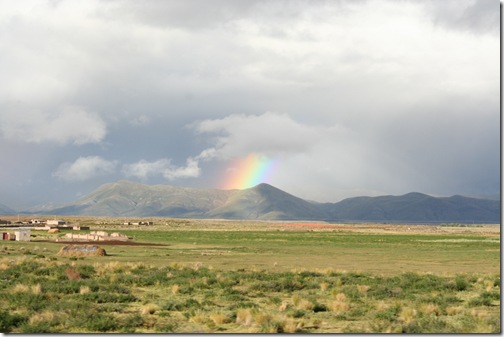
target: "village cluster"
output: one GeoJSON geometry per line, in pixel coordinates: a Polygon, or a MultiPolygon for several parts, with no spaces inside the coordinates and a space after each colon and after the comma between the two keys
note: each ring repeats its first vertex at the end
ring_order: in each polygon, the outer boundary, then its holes
{"type": "MultiPolygon", "coordinates": [[[[0,241],[4,240],[17,241],[30,241],[31,234],[31,230],[47,230],[48,233],[56,233],[62,231],[71,231],[63,236],[56,239],[56,241],[71,241],[75,242],[92,241],[128,241],[128,236],[118,233],[109,233],[102,231],[92,231],[85,234],[75,233],[72,231],[78,231],[89,230],[90,226],[84,226],[67,224],[66,221],[57,219],[51,220],[30,219],[29,221],[18,221],[13,223],[10,221],[0,219],[0,226],[3,225],[0,237],[0,241]]],[[[131,225],[144,226],[153,225],[153,222],[147,221],[140,221],[134,222],[128,221],[123,223],[126,225],[131,225]]]]}

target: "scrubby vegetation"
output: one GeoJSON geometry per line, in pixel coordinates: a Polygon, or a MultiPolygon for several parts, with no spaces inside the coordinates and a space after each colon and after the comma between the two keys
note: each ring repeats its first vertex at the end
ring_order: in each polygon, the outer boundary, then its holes
{"type": "Polygon", "coordinates": [[[0,258],[0,331],[16,333],[71,332],[111,332],[130,333],[153,332],[161,333],[174,332],[372,332],[447,333],[500,332],[500,279],[498,275],[484,274],[462,274],[450,276],[441,276],[430,274],[403,273],[392,276],[331,270],[294,270],[286,272],[241,269],[237,270],[220,270],[198,264],[180,265],[173,263],[163,266],[152,266],[142,263],[104,262],[80,262],[34,255],[24,255],[14,259],[0,258]]]}

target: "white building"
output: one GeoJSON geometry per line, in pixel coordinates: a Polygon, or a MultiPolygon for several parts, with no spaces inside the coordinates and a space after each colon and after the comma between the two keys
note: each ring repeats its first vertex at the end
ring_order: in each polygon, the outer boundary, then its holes
{"type": "Polygon", "coordinates": [[[49,226],[54,225],[56,226],[63,225],[66,223],[64,220],[47,220],[46,224],[49,226]]]}
{"type": "Polygon", "coordinates": [[[16,241],[30,241],[30,237],[31,231],[28,229],[24,229],[22,230],[18,230],[14,232],[16,239],[16,241]]]}

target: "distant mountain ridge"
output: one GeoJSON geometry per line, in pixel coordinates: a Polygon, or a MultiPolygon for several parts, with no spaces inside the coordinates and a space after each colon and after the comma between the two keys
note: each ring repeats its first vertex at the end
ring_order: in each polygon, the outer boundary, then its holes
{"type": "Polygon", "coordinates": [[[110,216],[121,217],[149,217],[160,216],[186,218],[258,219],[263,220],[317,220],[340,221],[401,222],[477,222],[500,223],[500,201],[472,198],[460,196],[444,197],[435,197],[415,192],[399,196],[357,197],[345,199],[336,203],[320,203],[307,201],[265,183],[243,190],[227,190],[180,187],[165,185],[146,185],[125,180],[103,185],[93,192],[70,204],[52,209],[42,208],[33,212],[40,214],[110,216]]]}
{"type": "Polygon", "coordinates": [[[0,215],[13,215],[17,214],[16,211],[5,205],[0,203],[0,215]]]}

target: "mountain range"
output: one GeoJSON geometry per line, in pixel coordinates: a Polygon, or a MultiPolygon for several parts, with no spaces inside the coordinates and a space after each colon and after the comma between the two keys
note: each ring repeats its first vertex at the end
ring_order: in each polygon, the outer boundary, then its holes
{"type": "MultiPolygon", "coordinates": [[[[160,216],[184,218],[256,219],[261,220],[317,220],[358,222],[362,221],[377,222],[457,222],[500,223],[500,201],[459,196],[443,197],[436,197],[414,192],[399,196],[358,197],[350,198],[334,203],[321,203],[304,200],[270,185],[263,183],[251,188],[240,190],[226,190],[179,187],[167,185],[147,185],[125,180],[102,185],[96,190],[72,203],[57,207],[47,206],[29,210],[20,213],[47,215],[81,215],[127,217],[151,217],[160,216]]],[[[16,212],[0,203],[0,214],[9,215],[16,212]]]]}

